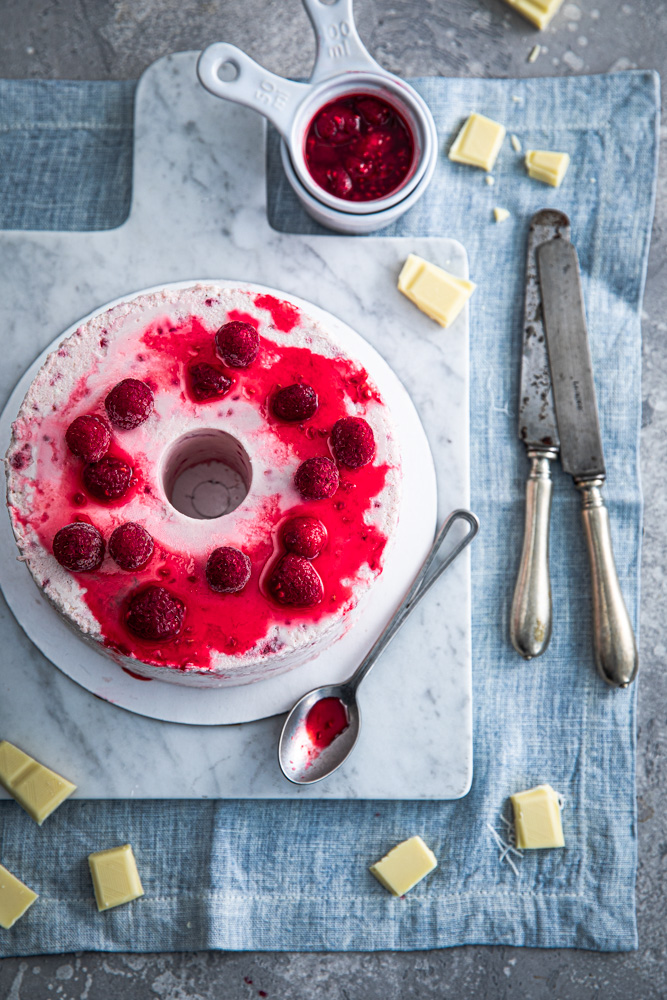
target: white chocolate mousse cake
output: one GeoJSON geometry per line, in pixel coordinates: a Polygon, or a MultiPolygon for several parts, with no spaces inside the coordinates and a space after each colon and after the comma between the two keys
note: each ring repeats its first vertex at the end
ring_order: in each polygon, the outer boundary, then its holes
{"type": "Polygon", "coordinates": [[[365,370],[306,309],[251,288],[202,284],[141,294],[86,321],[49,356],[29,388],[16,419],[6,461],[9,511],[19,551],[39,588],[80,635],[86,637],[131,674],[192,685],[213,686],[246,684],[293,668],[342,635],[353,621],[352,611],[380,574],[398,521],[401,491],[400,456],[389,409],[365,370]]]}

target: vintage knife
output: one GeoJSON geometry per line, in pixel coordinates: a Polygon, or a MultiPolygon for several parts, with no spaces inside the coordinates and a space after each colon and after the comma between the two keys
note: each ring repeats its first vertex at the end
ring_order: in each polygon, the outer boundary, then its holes
{"type": "Polygon", "coordinates": [[[557,237],[539,247],[537,253],[544,320],[557,419],[561,443],[560,453],[562,468],[571,475],[582,496],[582,513],[591,569],[593,606],[593,632],[596,666],[603,679],[610,685],[625,688],[635,679],[638,663],[635,638],[620,588],[613,555],[608,515],[600,489],[606,477],[577,252],[572,244],[557,237]]]}
{"type": "Polygon", "coordinates": [[[527,482],[523,547],[511,612],[510,637],[515,648],[526,660],[542,654],[549,644],[552,625],[551,594],[549,571],[549,529],[552,489],[550,463],[558,455],[559,439],[551,386],[551,376],[542,317],[541,298],[537,266],[536,250],[539,245],[557,237],[569,241],[570,225],[567,215],[551,209],[545,209],[535,214],[531,220],[528,234],[526,268],[521,379],[519,402],[519,436],[526,446],[531,466],[527,482]]]}

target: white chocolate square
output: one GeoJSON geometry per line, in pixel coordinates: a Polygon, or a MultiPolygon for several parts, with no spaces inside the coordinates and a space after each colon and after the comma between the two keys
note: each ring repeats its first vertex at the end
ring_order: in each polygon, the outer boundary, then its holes
{"type": "Polygon", "coordinates": [[[559,799],[558,795],[550,785],[546,784],[510,796],[514,812],[516,839],[516,846],[520,849],[540,849],[561,847],[565,846],[561,820],[559,799]]]}
{"type": "Polygon", "coordinates": [[[398,289],[416,305],[424,313],[444,327],[451,325],[459,314],[477,286],[474,283],[456,276],[414,254],[409,254],[399,276],[398,289]]]}
{"type": "Polygon", "coordinates": [[[76,790],[76,786],[55,772],[46,767],[7,741],[0,741],[0,782],[6,789],[39,825],[68,797],[76,790]]]}
{"type": "Polygon", "coordinates": [[[504,1],[541,30],[548,26],[548,25],[559,9],[562,4],[563,0],[506,0],[504,1]]]}
{"type": "Polygon", "coordinates": [[[142,896],[144,892],[138,872],[136,862],[131,845],[124,845],[91,854],[88,858],[98,910],[102,911],[124,904],[142,896]]]}
{"type": "Polygon", "coordinates": [[[565,153],[540,150],[528,150],[525,157],[525,162],[528,174],[532,178],[555,187],[560,186],[570,164],[569,154],[565,153]]]}
{"type": "Polygon", "coordinates": [[[492,170],[503,142],[506,132],[504,126],[480,114],[472,113],[460,131],[449,151],[448,157],[453,161],[478,167],[488,172],[492,170]]]}
{"type": "Polygon", "coordinates": [[[26,911],[39,896],[7,870],[4,866],[0,865],[0,927],[10,929],[13,925],[26,911]]]}
{"type": "Polygon", "coordinates": [[[430,872],[437,867],[437,860],[432,852],[419,836],[414,836],[396,846],[384,857],[369,869],[372,873],[389,892],[396,896],[401,896],[405,894],[430,872]]]}

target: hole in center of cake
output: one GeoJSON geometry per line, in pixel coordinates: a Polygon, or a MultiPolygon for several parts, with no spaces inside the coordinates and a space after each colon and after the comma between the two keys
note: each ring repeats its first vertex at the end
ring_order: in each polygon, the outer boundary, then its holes
{"type": "Polygon", "coordinates": [[[231,513],[242,503],[249,491],[252,478],[252,468],[247,451],[237,439],[225,431],[214,429],[203,429],[188,433],[173,443],[164,460],[162,478],[165,493],[172,506],[181,513],[194,519],[216,519],[231,513]]]}

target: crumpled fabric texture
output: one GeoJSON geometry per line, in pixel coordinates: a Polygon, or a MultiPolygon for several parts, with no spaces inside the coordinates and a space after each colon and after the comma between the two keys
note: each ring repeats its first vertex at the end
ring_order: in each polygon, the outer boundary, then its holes
{"type": "MultiPolygon", "coordinates": [[[[576,489],[556,463],[551,548],[554,630],[549,650],[539,661],[524,663],[509,644],[509,611],[521,544],[527,457],[516,436],[525,241],[529,216],[549,205],[567,212],[580,258],[608,476],[605,490],[619,575],[633,622],[638,623],[642,504],[639,474],[641,304],[653,210],[657,162],[658,78],[648,71],[603,76],[521,80],[422,79],[415,82],[434,112],[443,151],[432,185],[418,205],[384,234],[449,235],[467,247],[471,278],[479,284],[470,308],[472,505],[483,527],[473,549],[474,777],[470,794],[457,802],[334,802],[172,801],[67,802],[39,829],[14,803],[0,803],[0,860],[40,892],[41,899],[11,931],[0,931],[0,955],[19,955],[76,950],[161,951],[199,949],[274,950],[347,950],[424,949],[474,943],[626,950],[637,946],[634,892],[637,852],[635,793],[636,684],[628,691],[611,690],[599,680],[592,662],[590,585],[576,489]],[[558,191],[527,179],[521,157],[506,139],[489,186],[482,171],[449,162],[445,150],[472,109],[498,120],[527,147],[570,152],[570,170],[558,191]],[[489,827],[504,835],[510,793],[547,781],[564,796],[565,850],[527,852],[504,860],[489,827]],[[102,914],[96,913],[86,858],[90,851],[129,841],[134,847],[146,894],[139,902],[102,914]],[[392,898],[366,870],[396,842],[419,833],[439,858],[439,868],[403,899],[392,898]],[[512,216],[502,224],[492,222],[493,206],[508,208],[512,216]]],[[[119,225],[130,206],[133,84],[2,81],[0,85],[0,228],[99,228],[119,225]]],[[[297,232],[321,231],[301,211],[279,168],[276,136],[268,136],[269,215],[274,227],[297,232]]],[[[0,723],[12,706],[0,703],[0,723]]]]}

